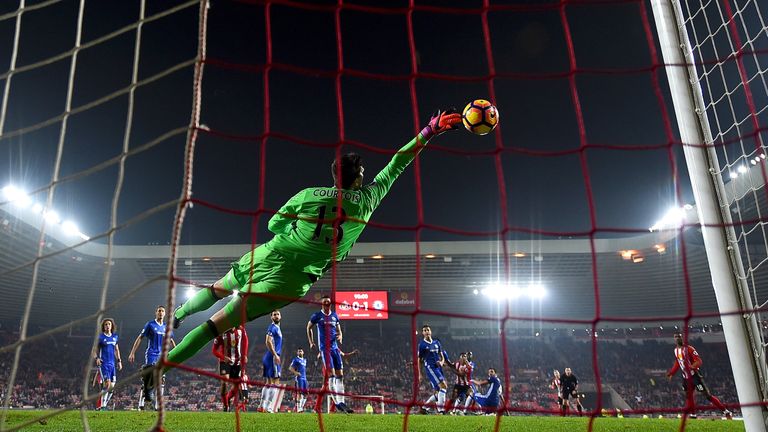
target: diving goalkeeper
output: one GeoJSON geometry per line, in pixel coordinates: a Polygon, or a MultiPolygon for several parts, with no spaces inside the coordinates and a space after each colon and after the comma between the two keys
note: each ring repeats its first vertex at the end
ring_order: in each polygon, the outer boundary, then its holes
{"type": "MultiPolygon", "coordinates": [[[[361,157],[354,153],[346,154],[331,164],[335,187],[314,187],[302,190],[291,198],[269,221],[268,229],[275,234],[270,241],[248,252],[237,261],[226,275],[207,289],[202,290],[173,312],[174,329],[188,316],[206,310],[222,298],[237,292],[236,296],[204,323],[191,330],[169,354],[167,360],[170,364],[179,364],[191,357],[217,336],[229,329],[240,325],[244,319],[251,321],[283,307],[303,297],[314,283],[331,267],[334,257],[337,262],[343,261],[362,232],[371,216],[398,177],[425,146],[430,139],[446,131],[461,128],[461,115],[453,110],[436,112],[418,135],[396,153],[384,169],[376,175],[372,183],[363,186],[364,169],[361,157]]],[[[173,367],[166,364],[164,372],[173,367]]]]}

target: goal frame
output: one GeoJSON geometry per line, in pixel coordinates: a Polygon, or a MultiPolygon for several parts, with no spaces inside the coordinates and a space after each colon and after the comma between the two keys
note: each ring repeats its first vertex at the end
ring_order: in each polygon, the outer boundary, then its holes
{"type": "Polygon", "coordinates": [[[696,61],[684,22],[680,0],[652,0],[651,3],[673,103],[697,210],[712,280],[724,333],[740,404],[747,432],[765,432],[768,414],[763,403],[766,399],[766,380],[765,351],[754,308],[751,300],[732,219],[728,211],[724,185],[703,100],[703,94],[695,67],[696,61]]]}

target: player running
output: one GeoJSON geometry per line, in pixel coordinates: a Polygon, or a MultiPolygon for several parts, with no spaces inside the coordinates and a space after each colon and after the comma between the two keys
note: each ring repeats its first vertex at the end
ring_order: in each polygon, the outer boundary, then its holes
{"type": "Polygon", "coordinates": [[[263,376],[267,385],[262,388],[262,400],[261,407],[263,411],[271,413],[275,412],[279,412],[280,400],[280,388],[279,386],[281,374],[281,354],[283,337],[280,327],[281,313],[278,309],[271,312],[271,323],[267,330],[265,342],[267,350],[264,355],[262,360],[263,370],[263,376]]]}
{"type": "MultiPolygon", "coordinates": [[[[212,352],[215,357],[219,359],[219,373],[222,378],[227,379],[234,379],[241,378],[243,368],[247,362],[248,344],[248,338],[247,333],[243,325],[238,326],[240,327],[230,329],[223,334],[215,338],[213,345],[212,352]]],[[[230,401],[234,396],[239,386],[236,384],[228,385],[228,381],[222,380],[221,383],[220,393],[223,407],[223,411],[227,412],[230,408],[230,401]]]]}
{"type": "Polygon", "coordinates": [[[304,350],[300,348],[296,350],[296,355],[292,360],[288,370],[295,375],[294,382],[296,389],[297,400],[296,407],[296,412],[300,413],[304,412],[304,406],[307,400],[308,386],[306,375],[306,369],[307,361],[304,357],[304,350]]]}
{"type": "Polygon", "coordinates": [[[102,321],[101,326],[102,333],[100,334],[97,346],[93,354],[102,379],[102,393],[97,410],[106,409],[113,395],[113,391],[116,380],[116,365],[118,371],[122,369],[122,362],[119,348],[117,344],[118,340],[118,335],[112,332],[115,330],[114,319],[107,318],[102,321]]]}
{"type": "Polygon", "coordinates": [[[699,371],[703,361],[694,347],[684,343],[683,334],[678,332],[674,334],[674,338],[676,345],[674,349],[674,353],[676,360],[673,366],[667,373],[667,377],[670,382],[679,369],[681,373],[682,381],[682,387],[686,394],[686,401],[694,402],[693,393],[694,389],[702,393],[714,406],[723,411],[725,418],[731,418],[732,414],[722,403],[718,398],[711,394],[702,377],[699,371]]]}
{"type": "Polygon", "coordinates": [[[270,241],[244,254],[239,261],[232,264],[232,269],[208,289],[201,290],[174,312],[174,326],[178,326],[186,317],[208,309],[220,299],[237,292],[237,296],[208,320],[188,333],[176,348],[168,354],[168,363],[181,363],[191,357],[216,336],[246,320],[250,321],[302,298],[310,288],[334,263],[344,260],[364,229],[369,219],[398,177],[433,137],[461,127],[461,115],[453,111],[438,111],[420,133],[396,153],[384,169],[376,175],[372,183],[363,186],[364,169],[361,156],[353,153],[346,154],[330,165],[335,184],[330,187],[314,187],[302,190],[294,196],[270,219],[268,227],[275,235],[270,241]]]}
{"type": "MultiPolygon", "coordinates": [[[[419,359],[423,364],[425,371],[433,390],[433,394],[422,407],[420,412],[425,415],[428,411],[428,405],[436,401],[437,403],[436,407],[439,414],[443,414],[446,399],[447,387],[442,368],[445,363],[444,352],[442,345],[439,340],[432,338],[432,331],[430,325],[423,325],[422,330],[423,340],[419,343],[418,352],[419,359]]],[[[421,382],[421,374],[418,374],[417,381],[421,382]]]]}
{"type": "Polygon", "coordinates": [[[482,407],[485,413],[491,413],[497,410],[500,404],[501,388],[501,383],[496,373],[495,368],[489,368],[488,373],[488,378],[484,380],[472,380],[473,383],[477,385],[484,385],[488,384],[489,386],[486,392],[482,394],[475,393],[472,397],[477,404],[482,407]]]}
{"type": "MultiPolygon", "coordinates": [[[[154,389],[154,383],[152,383],[152,378],[151,369],[159,360],[161,351],[163,338],[166,331],[166,325],[164,322],[166,311],[164,305],[158,305],[155,311],[155,319],[148,321],[140,333],[135,340],[128,358],[129,362],[133,363],[135,359],[135,353],[139,347],[142,338],[146,338],[148,342],[145,354],[144,363],[140,368],[146,372],[142,374],[142,387],[139,397],[138,410],[144,409],[145,400],[153,401],[152,389],[154,389]]],[[[160,395],[164,395],[165,379],[164,373],[161,379],[160,395]]],[[[172,337],[172,331],[170,341],[172,346],[176,346],[175,342],[172,337]]],[[[155,409],[157,409],[157,402],[155,401],[155,409]]]]}
{"type": "Polygon", "coordinates": [[[311,316],[306,328],[306,332],[310,348],[318,347],[323,365],[323,376],[329,376],[328,387],[333,394],[336,409],[341,412],[350,413],[355,412],[345,404],[343,373],[343,362],[341,352],[337,344],[342,344],[343,336],[339,319],[336,313],[331,310],[331,298],[325,294],[321,299],[321,310],[311,316]],[[317,346],[313,340],[313,329],[317,325],[317,346]]]}

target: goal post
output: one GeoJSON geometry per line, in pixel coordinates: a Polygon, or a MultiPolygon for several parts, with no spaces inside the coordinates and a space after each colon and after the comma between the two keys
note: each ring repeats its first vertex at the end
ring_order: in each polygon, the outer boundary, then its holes
{"type": "Polygon", "coordinates": [[[725,193],[725,189],[704,102],[696,68],[696,60],[685,24],[682,7],[678,0],[651,0],[652,7],[679,130],[698,213],[704,243],[719,311],[723,314],[721,320],[747,432],[766,431],[767,412],[763,403],[766,399],[765,350],[747,283],[738,242],[725,193]]]}

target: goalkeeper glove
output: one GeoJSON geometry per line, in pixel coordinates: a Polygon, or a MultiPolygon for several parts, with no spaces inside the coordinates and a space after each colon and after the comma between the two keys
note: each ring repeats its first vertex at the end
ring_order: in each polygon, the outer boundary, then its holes
{"type": "Polygon", "coordinates": [[[421,134],[422,138],[427,141],[433,137],[441,134],[446,131],[458,129],[462,121],[461,116],[454,107],[445,111],[438,110],[431,118],[428,124],[422,129],[421,134]]]}

